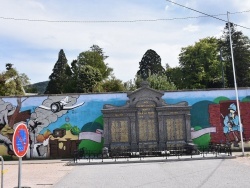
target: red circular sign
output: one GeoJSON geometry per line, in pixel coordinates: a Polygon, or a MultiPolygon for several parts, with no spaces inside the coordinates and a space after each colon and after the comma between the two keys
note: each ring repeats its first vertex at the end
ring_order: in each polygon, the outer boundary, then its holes
{"type": "Polygon", "coordinates": [[[13,139],[12,141],[14,153],[15,153],[17,157],[23,157],[27,152],[29,144],[29,135],[27,127],[25,124],[21,123],[16,128],[14,132],[13,139]]]}

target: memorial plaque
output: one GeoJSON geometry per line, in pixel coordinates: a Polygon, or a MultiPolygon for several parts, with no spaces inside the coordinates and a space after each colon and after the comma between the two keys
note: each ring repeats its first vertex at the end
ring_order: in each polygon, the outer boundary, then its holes
{"type": "Polygon", "coordinates": [[[137,116],[138,122],[139,140],[140,141],[156,141],[156,118],[155,109],[154,107],[156,106],[154,102],[152,101],[141,101],[137,103],[136,107],[138,107],[138,111],[137,116]]]}
{"type": "Polygon", "coordinates": [[[115,121],[112,121],[111,128],[111,134],[112,142],[126,142],[130,141],[127,139],[129,138],[128,133],[128,122],[123,120],[119,120],[115,121]]]}
{"type": "Polygon", "coordinates": [[[175,120],[176,134],[176,140],[183,140],[184,138],[184,128],[183,124],[184,126],[184,121],[182,117],[181,116],[177,116],[175,120]]]}
{"type": "Polygon", "coordinates": [[[169,117],[169,118],[166,119],[166,125],[167,135],[166,133],[167,137],[167,141],[171,141],[175,140],[174,125],[174,118],[169,117]]]}

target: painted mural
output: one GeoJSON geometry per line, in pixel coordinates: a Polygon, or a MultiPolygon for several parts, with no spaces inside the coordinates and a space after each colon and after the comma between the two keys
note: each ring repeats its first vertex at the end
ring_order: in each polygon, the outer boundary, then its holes
{"type": "MultiPolygon", "coordinates": [[[[128,100],[127,93],[109,93],[107,94],[55,95],[45,96],[3,97],[0,100],[0,155],[5,156],[14,156],[12,141],[13,134],[16,126],[21,122],[26,124],[28,128],[30,138],[29,149],[25,157],[28,158],[63,158],[72,157],[74,150],[83,148],[89,151],[102,151],[104,141],[103,134],[103,120],[101,110],[105,104],[109,104],[117,106],[124,106],[128,100]]],[[[250,147],[249,141],[250,139],[250,92],[246,89],[239,89],[239,96],[240,112],[243,129],[240,129],[239,120],[239,112],[235,98],[235,90],[229,90],[191,91],[165,92],[163,99],[169,104],[174,104],[185,100],[191,107],[191,136],[194,143],[201,146],[206,146],[212,143],[221,144],[229,144],[234,148],[240,148],[241,132],[244,140],[244,147],[250,147]]]]}

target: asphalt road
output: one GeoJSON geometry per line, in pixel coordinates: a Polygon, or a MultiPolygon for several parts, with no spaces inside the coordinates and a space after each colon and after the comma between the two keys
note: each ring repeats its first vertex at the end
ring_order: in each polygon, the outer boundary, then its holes
{"type": "Polygon", "coordinates": [[[181,161],[173,162],[164,162],[142,163],[105,164],[103,165],[82,165],[76,166],[66,175],[53,185],[54,188],[119,188],[144,187],[148,188],[152,187],[157,188],[161,187],[174,188],[229,188],[250,187],[250,165],[240,162],[235,159],[216,159],[211,160],[206,160],[181,161]]]}

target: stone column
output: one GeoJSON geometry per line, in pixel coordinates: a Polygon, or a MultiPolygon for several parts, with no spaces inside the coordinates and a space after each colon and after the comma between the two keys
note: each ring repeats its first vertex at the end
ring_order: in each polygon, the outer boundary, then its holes
{"type": "Polygon", "coordinates": [[[130,139],[131,144],[131,148],[132,150],[137,148],[137,144],[136,129],[136,120],[135,116],[131,117],[130,118],[130,137],[131,141],[130,139]]]}
{"type": "Polygon", "coordinates": [[[158,112],[158,129],[159,133],[158,131],[159,139],[159,148],[164,148],[165,146],[165,145],[166,139],[165,141],[166,136],[166,132],[164,128],[164,115],[163,117],[162,112],[158,112]]]}
{"type": "Polygon", "coordinates": [[[110,133],[109,126],[110,128],[109,122],[109,118],[104,118],[104,129],[103,127],[104,130],[103,135],[104,133],[103,137],[104,135],[104,147],[109,147],[110,143],[110,133]]]}
{"type": "Polygon", "coordinates": [[[185,121],[186,127],[186,136],[187,134],[186,139],[187,143],[192,143],[191,134],[191,126],[190,122],[191,116],[190,112],[188,112],[185,114],[185,118],[186,122],[185,121]]]}

